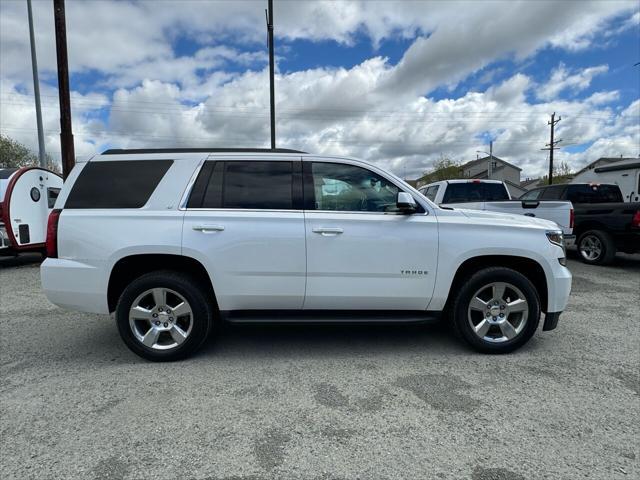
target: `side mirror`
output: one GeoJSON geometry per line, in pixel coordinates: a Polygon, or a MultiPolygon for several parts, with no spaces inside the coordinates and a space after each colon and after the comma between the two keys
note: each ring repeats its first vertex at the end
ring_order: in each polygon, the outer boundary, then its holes
{"type": "Polygon", "coordinates": [[[402,212],[407,213],[411,213],[417,211],[417,205],[413,197],[409,193],[405,192],[399,192],[397,198],[396,207],[402,212]]]}

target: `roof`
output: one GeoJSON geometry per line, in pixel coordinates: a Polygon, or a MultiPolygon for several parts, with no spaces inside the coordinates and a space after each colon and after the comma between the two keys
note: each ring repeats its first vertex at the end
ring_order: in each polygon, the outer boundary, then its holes
{"type": "Polygon", "coordinates": [[[512,182],[506,179],[502,181],[508,185],[512,186],[517,189],[521,190],[525,190],[525,188],[520,185],[520,184],[512,182]]]}
{"type": "Polygon", "coordinates": [[[155,149],[109,149],[103,152],[102,155],[135,154],[149,154],[188,153],[298,153],[303,154],[307,152],[297,150],[276,148],[277,149],[251,148],[159,148],[155,149]]]}
{"type": "MultiPolygon", "coordinates": [[[[481,162],[485,162],[489,161],[490,157],[486,156],[466,163],[461,166],[462,169],[468,168],[472,166],[481,162]]],[[[504,164],[521,171],[522,169],[494,155],[493,157],[494,161],[498,161],[504,163],[504,164]]]]}
{"type": "Polygon", "coordinates": [[[623,159],[623,160],[611,163],[601,167],[597,167],[593,170],[597,173],[615,171],[619,171],[631,169],[636,169],[640,168],[640,159],[623,159]]]}
{"type": "Polygon", "coordinates": [[[520,182],[520,186],[521,188],[525,188],[531,185],[535,185],[539,183],[541,179],[540,178],[536,178],[534,179],[528,179],[520,182]]]}
{"type": "Polygon", "coordinates": [[[592,162],[580,170],[575,174],[576,176],[584,172],[595,168],[603,165],[607,165],[620,162],[638,160],[637,158],[627,157],[626,158],[620,157],[602,157],[592,162]]]}

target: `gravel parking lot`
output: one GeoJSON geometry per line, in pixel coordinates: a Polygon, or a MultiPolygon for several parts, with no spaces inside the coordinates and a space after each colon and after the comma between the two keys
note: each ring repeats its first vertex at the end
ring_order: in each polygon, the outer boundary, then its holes
{"type": "Polygon", "coordinates": [[[143,361],[125,348],[110,317],[66,312],[50,304],[40,291],[38,264],[29,258],[0,260],[0,466],[3,478],[172,479],[409,479],[416,478],[498,480],[507,479],[640,478],[640,438],[640,256],[620,256],[613,267],[589,267],[571,259],[574,285],[569,307],[555,332],[539,332],[525,348],[509,356],[485,356],[468,351],[440,324],[387,327],[224,327],[196,357],[179,363],[156,364],[143,361]]]}

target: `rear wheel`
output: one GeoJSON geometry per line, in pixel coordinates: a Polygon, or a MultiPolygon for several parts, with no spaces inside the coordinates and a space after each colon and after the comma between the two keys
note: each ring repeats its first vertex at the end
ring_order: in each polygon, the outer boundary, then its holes
{"type": "Polygon", "coordinates": [[[596,265],[606,265],[612,263],[615,257],[616,251],[615,245],[610,235],[606,232],[599,230],[590,230],[580,235],[578,242],[578,250],[584,263],[596,265]]]}
{"type": "Polygon", "coordinates": [[[127,346],[135,353],[144,358],[155,361],[169,361],[181,359],[194,353],[205,341],[211,328],[211,306],[202,287],[190,277],[181,273],[167,271],[151,272],[138,278],[125,288],[116,307],[116,320],[120,335],[127,346]]]}
{"type": "Polygon", "coordinates": [[[474,274],[460,290],[454,302],[453,311],[455,332],[476,350],[486,353],[508,353],[524,345],[536,331],[540,318],[540,303],[539,296],[533,284],[523,274],[507,268],[495,267],[484,269],[474,274]]]}

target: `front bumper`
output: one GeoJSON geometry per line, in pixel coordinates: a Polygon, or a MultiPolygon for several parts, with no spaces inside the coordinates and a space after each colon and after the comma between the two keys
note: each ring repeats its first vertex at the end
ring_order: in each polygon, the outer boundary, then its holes
{"type": "Polygon", "coordinates": [[[546,271],[547,279],[547,289],[548,295],[547,308],[543,325],[543,331],[548,331],[556,328],[561,313],[565,310],[569,300],[572,284],[572,275],[568,268],[556,261],[548,264],[552,268],[546,271]]]}

